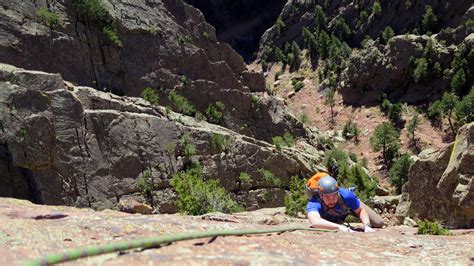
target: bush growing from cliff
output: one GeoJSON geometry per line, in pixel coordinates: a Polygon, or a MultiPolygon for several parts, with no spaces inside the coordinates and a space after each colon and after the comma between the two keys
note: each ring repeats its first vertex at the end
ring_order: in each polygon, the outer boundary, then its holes
{"type": "Polygon", "coordinates": [[[176,90],[173,90],[169,93],[168,98],[169,100],[177,111],[177,112],[182,113],[186,115],[193,115],[196,111],[195,107],[183,96],[177,93],[176,90]]]}
{"type": "Polygon", "coordinates": [[[408,154],[405,154],[396,159],[396,160],[392,167],[390,168],[389,175],[391,182],[395,185],[397,194],[401,194],[402,188],[402,187],[408,180],[409,170],[411,166],[413,163],[413,161],[408,154]]]}
{"type": "Polygon", "coordinates": [[[212,180],[204,181],[202,169],[199,165],[192,168],[175,174],[171,180],[171,184],[178,194],[178,198],[176,203],[179,211],[182,213],[193,215],[200,215],[211,212],[216,212],[231,213],[241,211],[243,210],[220,184],[218,180],[212,180]]]}
{"type": "Polygon", "coordinates": [[[250,185],[252,183],[252,179],[250,175],[249,174],[245,172],[241,172],[239,175],[239,181],[238,179],[239,184],[239,188],[240,187],[244,185],[250,185]]]}
{"type": "Polygon", "coordinates": [[[389,40],[393,37],[394,37],[395,34],[393,30],[390,26],[387,26],[382,33],[382,37],[383,43],[387,44],[389,40]]]}
{"type": "Polygon", "coordinates": [[[308,201],[306,194],[305,180],[302,179],[297,176],[292,176],[290,183],[290,189],[288,194],[284,197],[285,213],[291,216],[296,216],[300,213],[305,214],[306,212],[305,208],[308,201]]]}
{"type": "Polygon", "coordinates": [[[373,5],[372,8],[372,15],[377,16],[381,15],[382,11],[382,8],[379,1],[377,0],[376,0],[373,5]]]}
{"type": "Polygon", "coordinates": [[[265,181],[271,185],[278,187],[282,187],[283,183],[283,181],[279,178],[275,176],[272,172],[264,168],[262,168],[258,169],[258,171],[262,176],[265,181]]]}
{"type": "Polygon", "coordinates": [[[285,24],[282,18],[280,17],[278,17],[275,24],[277,29],[278,35],[280,35],[285,28],[286,25],[285,24]]]}
{"type": "Polygon", "coordinates": [[[424,235],[451,235],[450,231],[442,226],[436,221],[432,221],[425,220],[421,221],[418,221],[418,227],[417,234],[424,235]]]}
{"type": "Polygon", "coordinates": [[[229,149],[230,145],[230,140],[228,136],[225,136],[221,134],[214,133],[212,136],[211,142],[211,146],[221,152],[223,151],[227,151],[229,149]]]}
{"type": "Polygon", "coordinates": [[[113,17],[109,14],[105,6],[101,0],[74,0],[74,4],[79,15],[90,18],[98,23],[102,31],[109,41],[119,47],[122,47],[122,43],[118,35],[116,26],[115,25],[113,17]]]}
{"type": "Polygon", "coordinates": [[[211,123],[219,124],[221,120],[225,106],[223,102],[217,101],[217,102],[210,104],[206,110],[206,114],[208,118],[211,123]]]}
{"type": "Polygon", "coordinates": [[[415,69],[414,67],[413,77],[416,83],[420,81],[425,77],[426,77],[428,70],[428,62],[426,58],[418,58],[414,60],[415,69]]]}
{"type": "Polygon", "coordinates": [[[433,31],[436,26],[437,22],[437,18],[434,13],[432,8],[430,5],[426,5],[425,7],[425,11],[423,16],[422,25],[424,32],[430,35],[431,31],[433,31]]]}
{"type": "Polygon", "coordinates": [[[40,7],[37,12],[37,14],[42,22],[49,27],[52,28],[59,26],[61,23],[61,22],[58,15],[44,7],[40,7]]]}
{"type": "Polygon", "coordinates": [[[142,91],[141,96],[144,100],[148,101],[149,103],[153,105],[157,105],[158,103],[158,97],[155,92],[152,88],[147,87],[142,91]]]}
{"type": "Polygon", "coordinates": [[[295,140],[294,136],[290,133],[286,131],[283,136],[276,136],[272,138],[273,143],[276,147],[276,149],[280,151],[282,147],[290,147],[295,145],[295,140]]]}
{"type": "Polygon", "coordinates": [[[192,140],[191,134],[189,133],[184,133],[181,137],[179,141],[180,147],[186,157],[190,158],[196,154],[197,149],[196,145],[191,142],[192,140]]]}

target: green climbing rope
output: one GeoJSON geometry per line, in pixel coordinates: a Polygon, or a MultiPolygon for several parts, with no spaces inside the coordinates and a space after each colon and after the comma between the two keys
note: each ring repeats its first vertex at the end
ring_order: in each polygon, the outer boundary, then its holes
{"type": "Polygon", "coordinates": [[[286,226],[288,227],[270,228],[247,229],[229,230],[217,230],[201,232],[191,232],[176,234],[171,234],[155,237],[107,244],[99,246],[93,246],[75,249],[63,252],[50,254],[27,262],[25,265],[50,265],[75,260],[81,258],[105,254],[108,253],[122,251],[139,248],[149,248],[156,247],[163,244],[186,240],[202,238],[223,236],[261,234],[270,233],[276,233],[288,231],[305,230],[311,231],[334,232],[336,231],[332,230],[319,229],[297,226],[286,226]]]}

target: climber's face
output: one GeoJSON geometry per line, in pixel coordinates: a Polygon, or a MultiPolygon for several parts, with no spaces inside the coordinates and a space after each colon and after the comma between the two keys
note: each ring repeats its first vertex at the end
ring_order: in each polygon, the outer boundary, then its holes
{"type": "Polygon", "coordinates": [[[332,208],[337,204],[338,198],[338,193],[335,193],[331,194],[322,194],[321,197],[327,207],[332,208]]]}

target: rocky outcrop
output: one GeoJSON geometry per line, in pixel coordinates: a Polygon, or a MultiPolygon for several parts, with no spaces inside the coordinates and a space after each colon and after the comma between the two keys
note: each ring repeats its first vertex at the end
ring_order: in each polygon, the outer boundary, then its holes
{"type": "Polygon", "coordinates": [[[218,101],[225,104],[220,125],[259,139],[270,141],[273,136],[289,131],[301,137],[305,133],[301,126],[293,127],[299,123],[286,113],[275,122],[274,115],[267,113],[271,107],[265,106],[264,102],[252,103],[252,92],[265,92],[265,82],[262,74],[247,70],[243,59],[228,44],[217,42],[214,28],[206,22],[201,12],[180,0],[157,0],[140,2],[124,0],[118,1],[99,1],[103,7],[98,15],[85,9],[71,0],[48,3],[33,1],[8,1],[0,6],[1,21],[0,62],[11,64],[23,68],[61,74],[64,79],[82,86],[90,86],[102,91],[110,91],[118,95],[139,96],[144,88],[149,87],[155,90],[159,97],[159,104],[163,106],[171,105],[168,95],[173,90],[187,98],[201,114],[205,114],[208,107],[218,101]],[[55,23],[48,20],[48,15],[40,15],[40,8],[47,8],[46,14],[59,17],[55,23]]]}
{"type": "Polygon", "coordinates": [[[463,24],[470,18],[472,18],[472,2],[467,0],[445,3],[441,1],[420,1],[422,2],[398,0],[397,1],[383,0],[379,1],[382,10],[381,14],[377,15],[372,14],[372,8],[374,1],[367,0],[359,1],[344,1],[338,0],[334,1],[314,0],[296,0],[287,2],[279,15],[286,26],[282,29],[275,25],[268,29],[263,35],[260,42],[259,56],[261,56],[266,46],[271,46],[275,45],[281,47],[286,42],[296,41],[301,47],[303,44],[303,37],[301,33],[303,27],[313,28],[318,19],[315,15],[315,9],[316,5],[321,6],[327,17],[327,27],[329,31],[333,31],[337,24],[336,19],[341,16],[352,32],[345,39],[351,47],[359,46],[362,40],[368,36],[375,40],[388,25],[394,30],[395,34],[401,34],[419,27],[422,20],[426,5],[430,5],[437,19],[436,27],[434,28],[434,32],[438,32],[442,29],[449,28],[453,29],[463,24]],[[366,12],[367,17],[360,16],[362,12],[366,12]]]}
{"type": "MultiPolygon", "coordinates": [[[[463,231],[453,230],[453,236],[435,236],[415,235],[416,228],[399,226],[379,229],[374,233],[344,233],[299,231],[271,234],[219,237],[210,239],[206,238],[177,242],[155,248],[138,249],[81,259],[71,262],[79,264],[123,265],[186,264],[198,265],[285,264],[301,264],[305,265],[322,264],[342,264],[359,265],[361,260],[376,264],[445,264],[448,260],[451,264],[468,265],[472,262],[472,250],[474,250],[474,235],[472,229],[463,231]]],[[[19,200],[0,198],[0,225],[1,223],[0,260],[3,265],[24,265],[26,261],[45,255],[75,248],[113,243],[134,239],[138,239],[198,231],[250,229],[264,228],[269,229],[282,226],[309,226],[307,219],[297,219],[284,215],[282,208],[266,209],[229,215],[214,213],[196,217],[172,214],[146,215],[134,215],[113,211],[98,212],[85,209],[80,210],[68,207],[42,206],[19,200]]]]}
{"type": "MultiPolygon", "coordinates": [[[[154,106],[140,98],[121,97],[86,87],[76,86],[62,80],[61,75],[20,69],[0,63],[0,196],[24,198],[37,203],[62,204],[100,209],[115,208],[121,197],[128,195],[143,196],[144,192],[137,184],[138,178],[151,178],[154,191],[148,195],[148,201],[160,212],[176,212],[174,201],[176,197],[169,183],[173,174],[185,168],[192,160],[202,164],[206,178],[218,179],[223,187],[232,193],[245,208],[252,209],[282,205],[285,193],[292,175],[309,176],[321,160],[322,153],[303,141],[298,144],[303,149],[286,148],[279,152],[270,144],[235,132],[225,128],[154,106]],[[278,186],[263,177],[259,171],[262,167],[282,180],[283,186],[278,186]],[[246,188],[241,187],[238,176],[243,172],[249,173],[251,180],[246,188]],[[212,142],[216,134],[227,140],[225,148],[212,142]],[[187,144],[196,145],[196,155],[186,154],[184,150],[187,144]]],[[[282,111],[277,108],[274,113],[282,111]]]]}
{"type": "Polygon", "coordinates": [[[397,214],[403,217],[407,217],[422,219],[435,219],[440,220],[453,227],[470,227],[474,226],[474,172],[472,166],[474,162],[474,123],[470,123],[459,129],[455,142],[447,146],[438,152],[424,153],[417,159],[411,168],[408,181],[403,187],[402,199],[397,208],[397,214]]]}

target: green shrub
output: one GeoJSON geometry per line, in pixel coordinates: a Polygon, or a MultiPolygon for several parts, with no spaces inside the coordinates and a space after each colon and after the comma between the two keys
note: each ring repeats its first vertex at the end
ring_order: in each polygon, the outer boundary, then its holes
{"type": "Polygon", "coordinates": [[[432,7],[430,5],[426,5],[425,8],[425,14],[424,12],[422,23],[423,29],[425,33],[430,33],[428,32],[433,31],[436,26],[437,22],[437,17],[434,15],[432,7]]]}
{"type": "Polygon", "coordinates": [[[295,145],[295,141],[294,137],[291,133],[287,132],[285,132],[283,136],[283,138],[286,144],[286,146],[291,147],[295,145]]]}
{"type": "Polygon", "coordinates": [[[360,129],[358,128],[357,123],[353,122],[352,119],[349,119],[345,124],[342,131],[342,136],[346,139],[348,140],[354,138],[357,142],[359,139],[360,133],[360,129]]]}
{"type": "Polygon", "coordinates": [[[190,82],[188,78],[184,75],[183,74],[180,78],[180,79],[182,86],[187,86],[190,82]]]}
{"type": "Polygon", "coordinates": [[[390,26],[387,26],[382,33],[382,39],[385,44],[388,43],[388,42],[395,34],[393,30],[390,26]]]}
{"type": "Polygon", "coordinates": [[[299,92],[300,90],[304,88],[304,83],[301,81],[294,80],[292,81],[293,89],[296,91],[294,92],[299,92]]]}
{"type": "Polygon", "coordinates": [[[225,104],[219,101],[211,104],[210,104],[206,110],[206,114],[208,118],[211,123],[219,124],[221,120],[225,106],[225,104]]]}
{"type": "Polygon", "coordinates": [[[211,143],[212,147],[220,151],[220,152],[229,150],[230,145],[230,140],[228,136],[220,135],[222,134],[213,133],[211,143]]]}
{"type": "Polygon", "coordinates": [[[42,22],[49,27],[52,28],[59,26],[60,26],[61,22],[59,16],[55,13],[51,11],[44,7],[40,7],[37,12],[37,14],[42,22]]]}
{"type": "Polygon", "coordinates": [[[116,27],[115,27],[111,25],[106,25],[108,26],[104,26],[102,30],[104,34],[110,42],[118,47],[122,47],[123,45],[118,35],[116,27]]]}
{"type": "Polygon", "coordinates": [[[202,169],[198,166],[184,172],[180,172],[174,175],[171,180],[171,184],[178,194],[178,198],[176,203],[179,211],[182,213],[193,215],[200,215],[211,212],[217,212],[230,213],[244,210],[230,196],[226,190],[222,188],[217,180],[212,180],[204,181],[202,177],[202,169]]]}
{"type": "Polygon", "coordinates": [[[472,91],[467,95],[460,101],[457,103],[455,109],[456,119],[460,125],[466,124],[474,121],[474,90],[470,90],[472,91]]]}
{"type": "Polygon", "coordinates": [[[197,149],[196,145],[191,142],[192,140],[191,134],[189,133],[184,133],[181,137],[179,141],[180,146],[185,156],[189,158],[195,155],[197,150],[197,149]]]}
{"type": "Polygon", "coordinates": [[[329,172],[333,177],[339,180],[339,178],[344,178],[348,174],[350,169],[349,168],[347,162],[348,156],[343,150],[338,148],[334,148],[334,149],[327,151],[324,156],[323,164],[329,172]]]}
{"type": "Polygon", "coordinates": [[[285,132],[283,136],[276,136],[272,138],[273,143],[276,147],[276,149],[280,151],[282,147],[290,147],[295,145],[295,141],[294,137],[291,133],[287,132],[285,132]]]}
{"type": "Polygon", "coordinates": [[[272,138],[273,143],[276,147],[277,150],[281,151],[282,147],[286,146],[286,144],[282,137],[280,136],[276,136],[272,138]]]}
{"type": "Polygon", "coordinates": [[[96,21],[104,34],[111,43],[119,47],[122,47],[122,43],[118,35],[116,26],[115,26],[113,17],[109,13],[101,0],[74,0],[74,4],[76,7],[78,13],[82,16],[88,17],[96,21]]]}
{"type": "Polygon", "coordinates": [[[391,124],[387,122],[384,122],[376,127],[374,133],[370,139],[370,143],[373,150],[379,152],[377,151],[382,151],[382,156],[384,160],[385,165],[389,166],[389,162],[397,156],[398,150],[400,146],[399,134],[391,124]]]}
{"type": "Polygon", "coordinates": [[[418,227],[417,234],[424,235],[451,235],[450,231],[438,223],[440,222],[424,220],[418,222],[418,227]]]}
{"type": "Polygon", "coordinates": [[[150,169],[148,169],[142,172],[142,177],[140,177],[137,181],[137,186],[144,196],[146,196],[146,195],[154,190],[154,183],[152,178],[152,174],[150,169]]]}
{"type": "Polygon", "coordinates": [[[271,185],[278,187],[282,187],[283,183],[281,179],[277,177],[270,171],[264,168],[261,168],[257,170],[262,176],[265,181],[271,185]]]}
{"type": "Polygon", "coordinates": [[[402,188],[402,187],[408,180],[409,170],[413,162],[409,155],[405,154],[398,158],[390,169],[389,174],[390,179],[393,184],[394,184],[396,188],[397,194],[401,194],[402,188]]]}
{"type": "Polygon", "coordinates": [[[443,113],[443,106],[441,101],[437,100],[430,105],[427,111],[427,117],[432,121],[436,121],[440,119],[443,113]]]}
{"type": "Polygon", "coordinates": [[[279,79],[282,74],[282,72],[281,71],[277,71],[275,74],[274,79],[275,81],[279,80],[279,79]]]}
{"type": "Polygon", "coordinates": [[[142,172],[142,176],[139,178],[137,180],[136,186],[142,195],[150,205],[153,205],[153,197],[152,192],[156,189],[155,186],[152,174],[151,169],[147,169],[142,172]]]}
{"type": "Polygon", "coordinates": [[[205,115],[198,111],[197,111],[195,115],[195,119],[199,122],[203,121],[207,121],[207,119],[205,115]]]}
{"type": "Polygon", "coordinates": [[[372,8],[372,14],[375,16],[377,16],[381,14],[382,12],[382,8],[379,1],[377,0],[376,0],[373,5],[372,8]]]}
{"type": "Polygon", "coordinates": [[[306,214],[305,208],[308,200],[306,194],[305,181],[297,176],[292,176],[290,183],[290,190],[288,194],[284,197],[285,213],[291,216],[296,216],[300,213],[306,214]]]}
{"type": "Polygon", "coordinates": [[[152,88],[147,87],[142,91],[141,96],[144,100],[148,101],[149,103],[153,105],[157,105],[158,103],[158,97],[155,92],[152,88]]]}
{"type": "Polygon", "coordinates": [[[278,35],[282,34],[281,33],[285,28],[285,23],[284,23],[282,18],[280,17],[278,17],[275,24],[278,32],[278,35]]]}
{"type": "Polygon", "coordinates": [[[415,68],[413,73],[413,77],[416,83],[422,80],[427,74],[428,66],[428,62],[426,58],[419,58],[414,60],[415,68]]]}
{"type": "Polygon", "coordinates": [[[392,105],[389,111],[388,117],[391,122],[395,124],[402,120],[402,105],[401,103],[397,103],[392,105]]]}
{"type": "Polygon", "coordinates": [[[370,199],[375,196],[375,189],[378,183],[370,177],[359,164],[354,164],[351,168],[347,175],[341,178],[341,184],[346,187],[349,187],[355,185],[357,188],[355,192],[359,199],[363,201],[370,199]]]}
{"type": "Polygon", "coordinates": [[[417,113],[413,115],[412,119],[411,119],[406,127],[408,134],[409,137],[413,145],[415,145],[415,132],[419,125],[419,117],[418,113],[417,113]]]}
{"type": "Polygon", "coordinates": [[[466,77],[465,72],[463,68],[461,68],[457,70],[452,79],[450,84],[453,91],[457,93],[459,95],[462,93],[463,89],[466,84],[466,77]]]}
{"type": "Polygon", "coordinates": [[[389,100],[385,98],[382,102],[380,106],[380,110],[386,115],[388,115],[389,112],[392,106],[392,105],[389,100]]]}
{"type": "Polygon", "coordinates": [[[241,172],[239,176],[239,180],[241,185],[251,184],[252,183],[252,179],[250,175],[249,174],[245,172],[241,172]]]}
{"type": "Polygon", "coordinates": [[[466,21],[464,24],[466,28],[467,26],[468,28],[474,26],[474,20],[470,18],[467,20],[466,21]]]}
{"type": "Polygon", "coordinates": [[[352,161],[355,163],[358,163],[358,159],[356,154],[352,152],[350,152],[349,151],[348,156],[351,160],[352,161]]]}
{"type": "Polygon", "coordinates": [[[300,117],[300,119],[303,124],[307,124],[309,122],[309,118],[306,113],[303,112],[300,117]]]}
{"type": "Polygon", "coordinates": [[[327,18],[326,14],[323,9],[320,5],[316,5],[315,10],[315,14],[314,19],[315,17],[315,32],[318,33],[326,29],[327,22],[327,18]]]}
{"type": "Polygon", "coordinates": [[[265,73],[268,69],[268,63],[265,59],[261,59],[260,63],[262,67],[262,69],[265,73]]]}
{"type": "Polygon", "coordinates": [[[169,93],[168,98],[169,100],[179,113],[182,113],[186,115],[193,115],[196,111],[195,107],[183,96],[179,94],[174,90],[173,90],[169,93]]]}
{"type": "Polygon", "coordinates": [[[110,19],[109,18],[109,14],[101,0],[74,0],[78,13],[81,15],[89,16],[96,20],[103,22],[105,22],[110,19]]]}

